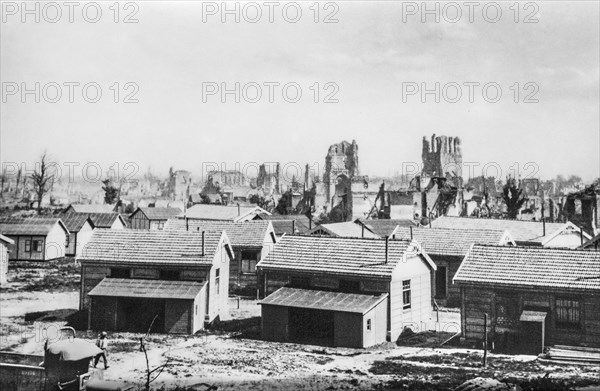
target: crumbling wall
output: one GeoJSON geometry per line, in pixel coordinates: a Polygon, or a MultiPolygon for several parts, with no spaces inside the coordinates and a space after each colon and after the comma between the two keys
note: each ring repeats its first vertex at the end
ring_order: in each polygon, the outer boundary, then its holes
{"type": "Polygon", "coordinates": [[[423,138],[422,155],[423,165],[422,174],[431,177],[445,177],[447,173],[451,175],[462,176],[462,158],[461,141],[459,137],[437,136],[433,134],[430,141],[425,137],[423,138]]]}
{"type": "Polygon", "coordinates": [[[358,151],[357,143],[354,139],[351,143],[344,141],[330,146],[325,161],[325,169],[323,175],[323,181],[325,185],[326,192],[325,196],[329,205],[329,210],[337,209],[347,222],[353,217],[352,208],[352,183],[355,177],[359,176],[358,151]]]}

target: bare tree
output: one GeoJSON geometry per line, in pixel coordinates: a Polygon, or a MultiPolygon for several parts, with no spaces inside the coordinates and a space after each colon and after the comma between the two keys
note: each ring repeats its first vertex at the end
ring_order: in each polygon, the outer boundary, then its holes
{"type": "Polygon", "coordinates": [[[34,172],[31,176],[32,182],[33,180],[34,192],[36,193],[38,204],[37,210],[38,214],[41,212],[41,205],[43,197],[48,191],[48,186],[49,182],[53,180],[53,176],[49,175],[49,166],[47,161],[47,154],[45,150],[41,157],[41,161],[34,171],[34,172]]]}

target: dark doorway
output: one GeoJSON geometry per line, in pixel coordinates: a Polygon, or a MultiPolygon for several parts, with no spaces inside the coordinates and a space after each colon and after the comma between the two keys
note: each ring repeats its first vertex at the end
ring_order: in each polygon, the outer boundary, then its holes
{"type": "Polygon", "coordinates": [[[436,298],[445,299],[447,295],[447,266],[438,266],[436,273],[436,298]]]}
{"type": "Polygon", "coordinates": [[[119,298],[117,305],[117,330],[132,332],[147,332],[149,328],[151,333],[163,333],[165,321],[165,301],[160,299],[119,298]]]}
{"type": "Polygon", "coordinates": [[[289,308],[289,325],[290,340],[292,341],[320,345],[332,346],[334,341],[334,313],[331,311],[327,311],[299,308],[289,308]]]}

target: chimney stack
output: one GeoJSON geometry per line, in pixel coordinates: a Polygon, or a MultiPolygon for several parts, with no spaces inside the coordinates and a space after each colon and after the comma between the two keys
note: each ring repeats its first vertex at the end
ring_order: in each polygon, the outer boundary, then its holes
{"type": "Polygon", "coordinates": [[[292,220],[292,234],[295,234],[296,232],[295,225],[296,227],[296,220],[292,220]]]}
{"type": "Polygon", "coordinates": [[[238,213],[238,217],[240,216],[241,212],[240,204],[238,202],[237,205],[238,213]]]}
{"type": "Polygon", "coordinates": [[[202,234],[202,250],[201,255],[204,256],[205,254],[205,232],[203,229],[202,234]]]}
{"type": "Polygon", "coordinates": [[[412,242],[413,239],[413,228],[412,226],[408,227],[410,228],[410,238],[412,242]]]}
{"type": "Polygon", "coordinates": [[[184,217],[185,221],[186,231],[189,231],[189,227],[188,218],[186,217],[184,217]]]}
{"type": "Polygon", "coordinates": [[[365,227],[364,229],[364,224],[361,224],[362,229],[361,232],[361,237],[364,238],[364,233],[365,227]]]}

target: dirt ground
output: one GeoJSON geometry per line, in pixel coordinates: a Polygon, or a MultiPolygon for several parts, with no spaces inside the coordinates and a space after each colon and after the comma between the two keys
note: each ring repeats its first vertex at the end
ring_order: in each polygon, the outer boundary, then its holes
{"type": "MultiPolygon", "coordinates": [[[[538,362],[535,356],[510,356],[490,354],[487,368],[481,366],[482,351],[438,345],[450,337],[453,333],[431,332],[417,335],[403,342],[404,347],[389,343],[367,349],[348,349],[286,343],[273,343],[260,341],[260,306],[253,300],[241,300],[237,309],[237,300],[230,300],[231,319],[194,337],[151,334],[146,343],[150,368],[167,364],[153,385],[154,388],[172,389],[178,386],[201,390],[207,389],[207,385],[215,385],[220,390],[334,390],[352,389],[379,390],[413,390],[452,389],[466,380],[481,376],[522,384],[523,389],[547,389],[528,387],[530,379],[547,375],[557,381],[565,381],[557,389],[576,388],[589,390],[600,389],[600,368],[589,366],[548,365],[538,362]]],[[[46,338],[56,338],[58,328],[63,325],[77,323],[81,317],[78,313],[78,276],[61,276],[65,270],[78,270],[72,265],[50,268],[11,268],[9,274],[10,285],[0,291],[0,350],[31,354],[43,354],[43,344],[46,338]]],[[[110,380],[125,380],[139,385],[143,384],[146,371],[146,360],[138,342],[141,334],[127,333],[109,333],[109,370],[96,370],[96,376],[110,380]]],[[[96,336],[93,332],[78,331],[78,336],[93,341],[96,336]]],[[[451,312],[440,314],[446,322],[453,320],[458,314],[451,312]]]]}

